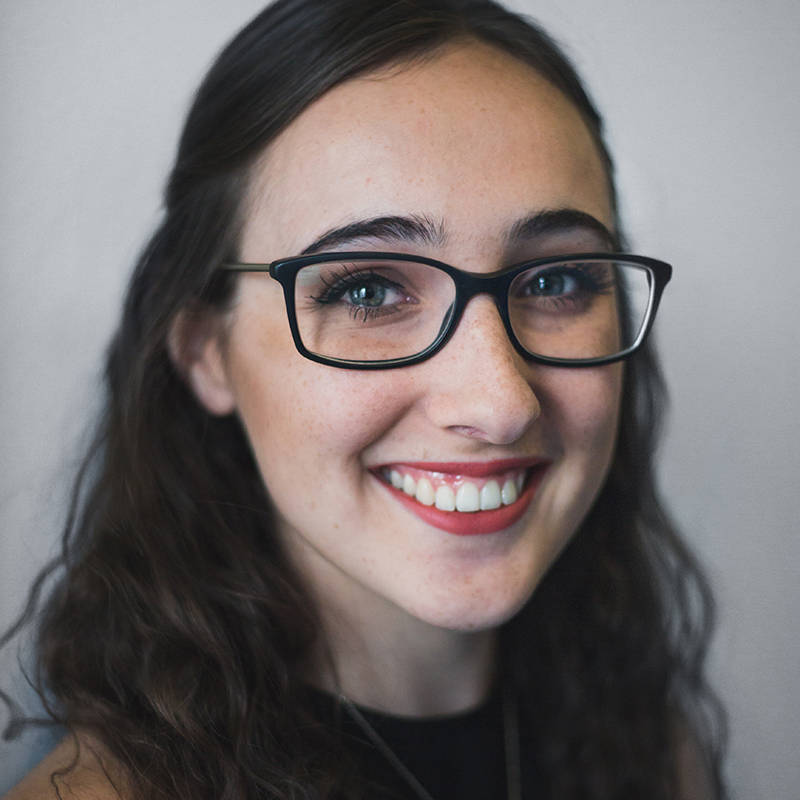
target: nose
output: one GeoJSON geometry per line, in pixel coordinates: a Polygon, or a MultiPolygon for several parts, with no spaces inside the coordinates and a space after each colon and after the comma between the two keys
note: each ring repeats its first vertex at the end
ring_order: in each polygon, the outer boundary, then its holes
{"type": "Polygon", "coordinates": [[[432,374],[430,388],[426,396],[426,411],[430,420],[439,427],[496,444],[511,444],[521,437],[541,412],[539,401],[529,380],[535,367],[524,361],[511,344],[495,303],[489,296],[479,295],[469,302],[454,334],[443,350],[427,362],[432,374]]]}

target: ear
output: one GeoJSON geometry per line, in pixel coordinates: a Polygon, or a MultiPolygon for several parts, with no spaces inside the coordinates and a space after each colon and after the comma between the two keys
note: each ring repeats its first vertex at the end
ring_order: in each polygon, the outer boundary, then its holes
{"type": "Polygon", "coordinates": [[[176,316],[171,325],[167,341],[169,355],[174,365],[205,409],[210,413],[221,416],[229,414],[235,410],[236,404],[225,365],[223,339],[223,323],[219,314],[208,308],[184,308],[176,316]]]}

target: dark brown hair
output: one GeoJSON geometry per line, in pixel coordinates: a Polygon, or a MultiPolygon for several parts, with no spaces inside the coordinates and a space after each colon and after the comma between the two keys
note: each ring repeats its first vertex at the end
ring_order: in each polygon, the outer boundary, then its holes
{"type": "MultiPolygon", "coordinates": [[[[38,684],[54,718],[97,736],[129,773],[136,798],[320,798],[357,795],[358,785],[330,733],[313,724],[298,670],[317,640],[316,613],[274,534],[270,505],[238,418],[211,416],[198,404],[169,360],[166,341],[178,311],[200,304],[223,308],[232,294],[232,279],[219,276],[219,264],[236,256],[241,207],[252,165],[273,139],[319,96],[343,81],[381,67],[425,57],[453,40],[473,38],[495,46],[528,64],[560,90],[580,111],[612,178],[601,121],[572,66],[552,40],[535,25],[485,0],[277,0],[243,29],[221,53],[194,97],[166,192],[164,219],[139,260],[107,362],[105,409],[74,493],[60,558],[38,581],[24,619],[38,619],[38,684]],[[59,578],[39,613],[37,598],[48,574],[59,578]]],[[[655,491],[652,460],[664,391],[651,350],[645,347],[627,364],[619,440],[609,479],[584,524],[521,613],[502,630],[505,666],[535,720],[543,798],[675,797],[675,737],[682,724],[693,730],[714,780],[719,779],[715,704],[703,680],[702,663],[712,617],[707,584],[663,511],[655,491]]]]}

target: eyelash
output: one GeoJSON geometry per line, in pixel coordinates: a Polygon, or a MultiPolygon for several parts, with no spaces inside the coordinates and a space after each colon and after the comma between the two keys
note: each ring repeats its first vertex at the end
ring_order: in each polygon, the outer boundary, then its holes
{"type": "MultiPolygon", "coordinates": [[[[329,279],[320,278],[327,288],[318,295],[311,295],[310,298],[321,307],[338,302],[352,287],[371,280],[381,284],[386,287],[400,288],[399,285],[377,274],[372,270],[351,270],[344,268],[340,273],[332,272],[329,279]]],[[[398,313],[399,309],[391,305],[370,307],[351,305],[348,313],[356,320],[361,312],[363,323],[388,314],[398,313]]]]}
{"type": "MultiPolygon", "coordinates": [[[[551,271],[546,271],[538,275],[534,276],[533,280],[541,278],[565,276],[574,278],[579,284],[581,290],[592,295],[597,295],[605,293],[612,289],[615,284],[613,278],[602,279],[599,275],[600,269],[595,265],[587,264],[580,266],[576,266],[568,271],[561,269],[555,269],[551,271]]],[[[569,302],[575,302],[569,297],[551,297],[543,296],[543,298],[562,306],[569,302]]]]}

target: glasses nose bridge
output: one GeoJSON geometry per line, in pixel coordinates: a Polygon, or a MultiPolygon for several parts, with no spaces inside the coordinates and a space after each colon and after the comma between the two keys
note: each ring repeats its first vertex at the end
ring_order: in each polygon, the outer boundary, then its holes
{"type": "Polygon", "coordinates": [[[477,297],[483,295],[489,296],[493,301],[505,329],[507,337],[514,347],[518,347],[517,338],[513,331],[508,311],[508,297],[510,286],[514,276],[509,274],[493,275],[483,275],[459,271],[454,278],[456,286],[456,304],[457,312],[451,322],[451,334],[455,332],[469,304],[477,297]]]}

